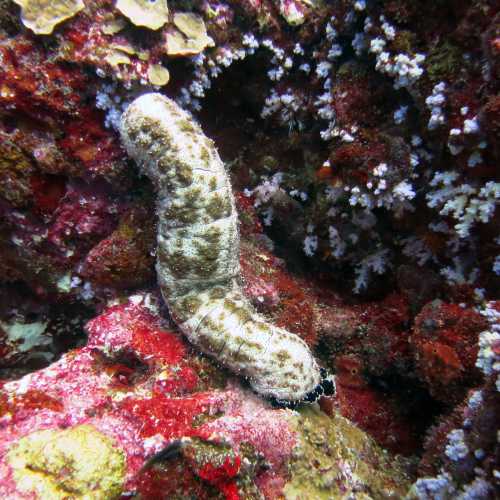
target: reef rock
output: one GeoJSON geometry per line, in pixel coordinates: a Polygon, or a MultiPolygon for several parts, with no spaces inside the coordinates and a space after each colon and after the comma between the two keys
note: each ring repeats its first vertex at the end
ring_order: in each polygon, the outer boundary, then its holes
{"type": "Polygon", "coordinates": [[[133,296],[125,303],[110,307],[87,325],[88,341],[86,346],[69,352],[47,368],[27,375],[19,380],[5,383],[0,392],[0,478],[0,494],[6,498],[64,498],[76,492],[84,498],[114,498],[133,493],[145,498],[194,494],[201,498],[211,498],[218,491],[227,498],[276,498],[282,494],[287,498],[343,498],[347,491],[371,498],[401,496],[409,485],[403,467],[360,430],[338,415],[330,418],[315,407],[304,407],[297,411],[273,408],[207,360],[196,355],[190,347],[160,319],[148,296],[133,296]]]}
{"type": "Polygon", "coordinates": [[[91,498],[138,495],[144,498],[266,498],[404,497],[409,488],[411,498],[494,498],[498,489],[498,436],[500,372],[499,257],[500,39],[498,1],[232,0],[222,1],[0,0],[0,498],[64,497],[92,488],[91,498]],[[302,337],[321,366],[336,374],[337,396],[320,400],[320,408],[277,409],[251,392],[241,377],[233,378],[186,343],[175,328],[160,298],[155,269],[155,189],[123,151],[116,128],[128,104],[146,92],[160,92],[191,113],[223,159],[237,201],[243,293],[267,320],[302,337]],[[408,479],[393,462],[393,453],[402,453],[413,466],[408,479]],[[100,462],[89,460],[89,448],[99,450],[100,462]]]}

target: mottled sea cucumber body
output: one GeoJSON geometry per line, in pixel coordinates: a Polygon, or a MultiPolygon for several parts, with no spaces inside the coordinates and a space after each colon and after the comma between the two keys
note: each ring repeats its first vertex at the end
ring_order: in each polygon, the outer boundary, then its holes
{"type": "Polygon", "coordinates": [[[279,400],[298,401],[311,394],[321,383],[320,370],[308,346],[296,335],[272,325],[256,312],[243,294],[239,282],[239,238],[237,213],[229,179],[214,144],[188,114],[173,101],[160,94],[152,93],[137,98],[128,108],[121,120],[121,137],[127,152],[150,178],[157,190],[158,233],[157,240],[157,272],[159,284],[172,316],[181,330],[191,342],[234,372],[246,376],[256,391],[279,400]]]}

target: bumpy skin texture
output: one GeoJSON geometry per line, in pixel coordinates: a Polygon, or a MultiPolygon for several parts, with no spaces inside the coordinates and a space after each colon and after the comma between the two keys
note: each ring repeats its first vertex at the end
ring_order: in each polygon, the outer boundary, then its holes
{"type": "Polygon", "coordinates": [[[246,376],[255,390],[261,394],[285,401],[297,401],[306,397],[319,386],[321,377],[319,368],[307,345],[296,335],[272,325],[255,312],[244,296],[239,283],[239,239],[237,214],[229,180],[213,142],[205,136],[199,126],[173,101],[159,94],[151,93],[137,98],[122,116],[121,136],[128,153],[153,182],[157,190],[158,231],[157,266],[158,281],[173,318],[192,343],[236,373],[246,376]]]}

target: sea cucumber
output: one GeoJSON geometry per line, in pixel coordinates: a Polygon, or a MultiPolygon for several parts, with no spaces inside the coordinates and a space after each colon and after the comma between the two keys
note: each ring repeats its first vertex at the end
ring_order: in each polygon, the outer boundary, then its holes
{"type": "Polygon", "coordinates": [[[334,384],[320,368],[306,343],[296,335],[271,324],[256,312],[243,294],[240,283],[238,218],[229,178],[212,140],[207,137],[191,116],[170,99],[158,93],[148,93],[136,99],[122,116],[120,129],[122,141],[129,155],[150,179],[157,190],[158,231],[156,267],[159,285],[173,319],[191,342],[233,372],[247,377],[252,387],[256,392],[279,401],[295,402],[315,399],[334,384]]]}

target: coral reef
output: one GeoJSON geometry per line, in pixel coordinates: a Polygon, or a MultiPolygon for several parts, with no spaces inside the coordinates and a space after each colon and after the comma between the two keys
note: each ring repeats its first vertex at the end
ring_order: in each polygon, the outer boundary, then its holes
{"type": "Polygon", "coordinates": [[[309,494],[308,486],[300,479],[315,474],[315,491],[327,499],[341,491],[369,492],[377,496],[401,494],[410,486],[402,463],[390,463],[390,456],[361,431],[339,415],[331,419],[317,410],[309,409],[298,412],[273,408],[261,399],[239,386],[223,372],[186,345],[179,335],[163,327],[151,297],[137,294],[124,304],[110,307],[87,325],[89,337],[86,346],[69,352],[49,367],[4,384],[0,391],[0,427],[2,434],[0,449],[0,494],[6,498],[31,498],[34,492],[41,498],[66,498],[68,494],[90,495],[94,498],[118,498],[120,494],[151,498],[194,495],[198,498],[229,498],[277,498],[283,491],[290,499],[309,494]],[[329,478],[317,470],[318,461],[329,471],[329,478]],[[336,469],[340,462],[343,473],[339,476],[336,469]],[[356,470],[356,483],[351,481],[356,470]]]}
{"type": "MultiPolygon", "coordinates": [[[[495,499],[500,484],[498,443],[500,346],[498,291],[500,287],[499,217],[500,101],[500,13],[496,1],[343,0],[63,1],[0,0],[0,496],[7,498],[119,497],[162,498],[419,498],[495,499]],[[301,338],[319,365],[335,373],[337,395],[294,410],[276,409],[185,340],[163,301],[156,273],[157,187],[123,149],[118,128],[123,114],[135,99],[157,92],[184,110],[187,125],[210,137],[229,177],[223,192],[235,194],[230,216],[238,220],[240,249],[232,248],[233,268],[239,268],[238,291],[266,322],[301,338]]],[[[183,214],[173,209],[168,220],[179,221],[183,214]]]]}

